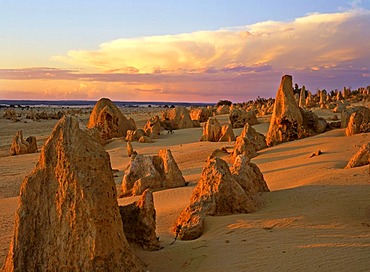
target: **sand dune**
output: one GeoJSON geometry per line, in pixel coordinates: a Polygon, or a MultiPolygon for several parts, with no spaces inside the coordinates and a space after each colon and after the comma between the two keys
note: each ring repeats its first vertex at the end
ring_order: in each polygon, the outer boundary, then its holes
{"type": "MultiPolygon", "coordinates": [[[[170,148],[174,157],[190,186],[153,192],[157,214],[157,234],[163,247],[161,251],[149,252],[135,247],[134,251],[148,266],[148,271],[368,271],[370,267],[370,185],[369,165],[351,169],[343,169],[351,157],[363,143],[370,141],[370,133],[346,137],[343,129],[333,130],[320,135],[279,145],[259,151],[259,155],[252,160],[260,168],[271,191],[261,194],[266,203],[262,209],[252,214],[247,214],[207,218],[204,234],[198,239],[193,241],[177,241],[172,245],[168,245],[175,239],[171,229],[178,215],[188,204],[193,188],[198,181],[207,156],[216,148],[224,147],[231,149],[234,143],[222,143],[198,142],[202,132],[201,128],[177,130],[174,134],[164,134],[152,144],[132,143],[139,154],[157,155],[159,149],[170,148]],[[310,155],[320,149],[323,155],[310,157],[310,155]]],[[[14,215],[18,202],[17,196],[22,179],[33,169],[38,158],[38,154],[0,157],[0,266],[4,260],[12,234],[14,215]]],[[[118,138],[110,141],[105,147],[111,157],[112,168],[117,170],[115,174],[118,188],[124,171],[129,160],[124,139],[118,138]]],[[[30,132],[22,126],[26,135],[40,135],[42,139],[51,132],[52,121],[36,122],[30,132]]],[[[0,125],[8,127],[7,134],[14,135],[19,125],[15,125],[8,120],[0,119],[0,125]]],[[[269,119],[261,118],[262,123],[253,127],[262,133],[267,133],[269,119]]],[[[131,116],[141,124],[151,116],[146,113],[131,116]]],[[[119,199],[120,204],[132,203],[137,197],[119,199]]],[[[3,138],[0,149],[5,154],[8,138],[3,138]]],[[[328,111],[317,111],[326,117],[333,115],[328,111]]],[[[239,136],[241,129],[234,129],[235,134],[239,136]]],[[[225,121],[224,116],[219,119],[225,121]]]]}

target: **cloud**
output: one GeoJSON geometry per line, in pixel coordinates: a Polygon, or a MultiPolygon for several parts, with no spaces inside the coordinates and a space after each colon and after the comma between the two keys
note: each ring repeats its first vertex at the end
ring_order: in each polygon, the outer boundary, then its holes
{"type": "Polygon", "coordinates": [[[330,14],[313,13],[287,22],[267,21],[251,25],[225,28],[215,31],[203,31],[173,35],[156,36],[113,40],[101,44],[97,50],[72,50],[61,56],[54,56],[52,60],[62,62],[79,68],[73,69],[37,68],[15,69],[0,69],[0,80],[53,80],[76,81],[72,89],[81,95],[85,92],[87,97],[95,97],[106,92],[123,99],[136,100],[144,99],[153,100],[209,101],[225,98],[236,101],[244,101],[259,96],[274,96],[281,76],[285,74],[292,74],[294,81],[311,89],[321,88],[332,89],[347,86],[357,87],[369,84],[370,64],[370,11],[359,8],[360,1],[353,1],[351,10],[330,14]]]}

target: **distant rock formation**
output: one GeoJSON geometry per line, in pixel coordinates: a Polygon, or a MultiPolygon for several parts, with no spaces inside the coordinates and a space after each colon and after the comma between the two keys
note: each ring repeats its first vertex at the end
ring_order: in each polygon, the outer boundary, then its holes
{"type": "Polygon", "coordinates": [[[257,151],[261,150],[266,147],[267,147],[266,141],[266,137],[262,134],[257,132],[248,122],[244,127],[242,131],[240,136],[248,139],[254,146],[256,150],[257,151]]]}
{"type": "Polygon", "coordinates": [[[209,158],[206,165],[203,169],[200,180],[194,190],[191,197],[189,206],[182,211],[172,230],[177,233],[179,238],[183,240],[190,240],[195,239],[201,236],[203,232],[205,217],[211,215],[225,215],[241,213],[248,213],[256,210],[261,206],[261,202],[256,194],[254,193],[255,187],[247,183],[255,183],[250,181],[243,181],[244,187],[248,188],[247,191],[237,182],[249,177],[245,172],[250,170],[244,170],[245,164],[237,160],[240,167],[235,166],[233,170],[234,174],[230,171],[228,164],[222,159],[216,157],[214,158],[209,158]]]}
{"type": "Polygon", "coordinates": [[[125,170],[121,188],[122,188],[121,196],[141,195],[147,188],[156,189],[178,187],[188,185],[182,175],[182,174],[169,149],[164,149],[159,151],[158,156],[146,156],[139,154],[130,161],[129,164],[125,170]]]}
{"type": "Polygon", "coordinates": [[[126,132],[126,136],[125,140],[128,141],[132,142],[137,141],[142,137],[146,135],[145,131],[142,129],[136,129],[135,131],[129,130],[126,132]]]}
{"type": "MultiPolygon", "coordinates": [[[[185,107],[180,106],[169,110],[166,110],[162,115],[162,122],[171,121],[172,129],[174,130],[178,129],[193,128],[195,123],[191,120],[189,112],[187,108],[185,107]]],[[[164,129],[168,130],[165,126],[164,129]]]]}
{"type": "Polygon", "coordinates": [[[306,105],[306,91],[305,86],[302,86],[301,91],[300,89],[299,103],[299,107],[304,108],[306,105]]]}
{"type": "Polygon", "coordinates": [[[245,124],[248,123],[251,125],[255,125],[260,123],[258,121],[254,111],[247,111],[233,107],[231,111],[230,112],[229,118],[230,122],[231,123],[233,128],[240,128],[244,127],[245,124]]]}
{"type": "Polygon", "coordinates": [[[116,197],[116,190],[111,168],[109,156],[102,146],[87,133],[79,128],[79,123],[71,117],[63,117],[57,124],[41,151],[39,162],[31,174],[25,178],[22,184],[18,210],[16,214],[14,236],[2,270],[7,271],[143,271],[141,263],[130,250],[123,232],[123,228],[116,197]]]}
{"type": "Polygon", "coordinates": [[[346,135],[349,136],[354,135],[359,133],[363,133],[370,132],[370,109],[362,106],[360,108],[359,106],[355,112],[351,114],[348,124],[346,128],[346,135]]]}
{"type": "Polygon", "coordinates": [[[368,143],[363,145],[357,153],[352,157],[348,163],[345,168],[350,168],[362,166],[366,165],[370,163],[370,142],[368,143]]]}
{"type": "Polygon", "coordinates": [[[230,106],[225,104],[226,105],[221,105],[217,107],[216,111],[216,115],[222,115],[229,114],[230,112],[230,106]]]}
{"type": "Polygon", "coordinates": [[[106,98],[102,98],[96,103],[90,116],[87,128],[96,128],[101,131],[101,135],[104,141],[108,140],[115,137],[126,137],[126,132],[129,130],[136,131],[136,126],[132,120],[128,120],[114,103],[110,99],[106,98]]]}
{"type": "Polygon", "coordinates": [[[129,140],[126,144],[127,152],[128,157],[131,157],[133,155],[134,149],[130,141],[129,140]]]}
{"type": "Polygon", "coordinates": [[[148,189],[146,189],[141,196],[139,200],[131,204],[123,206],[119,206],[120,212],[122,218],[123,228],[125,236],[129,242],[138,244],[143,248],[149,250],[159,250],[161,247],[157,238],[156,233],[156,212],[154,206],[153,193],[148,189]]]}
{"type": "Polygon", "coordinates": [[[271,119],[269,129],[267,134],[266,141],[269,146],[297,139],[300,137],[300,128],[303,122],[303,118],[298,105],[295,100],[293,92],[292,81],[292,76],[286,75],[282,77],[281,83],[276,95],[276,98],[272,116],[271,119]]]}
{"type": "Polygon", "coordinates": [[[23,133],[21,129],[20,131],[18,131],[13,139],[10,149],[11,156],[12,155],[18,155],[23,154],[36,153],[38,149],[37,144],[36,138],[33,136],[29,136],[25,141],[23,138],[23,133]]]}
{"type": "Polygon", "coordinates": [[[221,126],[217,119],[213,117],[212,117],[208,119],[208,120],[204,125],[203,130],[203,134],[201,137],[200,141],[221,142],[226,142],[235,141],[235,136],[233,131],[231,125],[227,124],[221,126]]]}
{"type": "Polygon", "coordinates": [[[190,110],[190,115],[192,120],[196,120],[200,122],[207,122],[208,118],[212,116],[212,112],[209,108],[203,107],[199,107],[190,110]]]}
{"type": "Polygon", "coordinates": [[[159,137],[161,129],[161,126],[159,116],[154,116],[148,120],[144,127],[144,129],[146,136],[151,137],[149,138],[155,139],[159,137]]]}

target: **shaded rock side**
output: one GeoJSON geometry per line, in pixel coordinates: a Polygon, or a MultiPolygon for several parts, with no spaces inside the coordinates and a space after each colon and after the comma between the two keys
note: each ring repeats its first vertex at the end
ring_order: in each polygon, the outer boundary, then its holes
{"type": "Polygon", "coordinates": [[[245,124],[249,123],[250,125],[254,125],[259,124],[258,120],[257,119],[255,111],[246,111],[241,109],[233,108],[230,113],[229,117],[230,123],[231,123],[233,128],[241,128],[245,126],[245,124]]]}
{"type": "Polygon", "coordinates": [[[112,101],[107,98],[101,98],[96,104],[93,109],[88,122],[87,128],[98,128],[101,132],[103,140],[107,140],[116,137],[126,137],[126,132],[129,130],[136,131],[136,125],[131,121],[127,119],[119,109],[112,101]]]}
{"type": "Polygon", "coordinates": [[[182,211],[172,230],[177,233],[180,239],[187,240],[195,239],[201,236],[203,232],[205,218],[209,215],[224,215],[253,212],[261,205],[256,203],[251,194],[247,193],[237,181],[232,173],[231,173],[227,163],[222,159],[215,157],[208,160],[206,165],[203,169],[200,180],[194,190],[191,197],[189,206],[182,211]]]}
{"type": "Polygon", "coordinates": [[[292,76],[286,75],[282,77],[280,86],[277,92],[273,111],[268,132],[267,134],[266,141],[269,146],[284,142],[291,141],[299,138],[299,131],[302,124],[303,120],[299,107],[295,100],[293,92],[292,81],[292,76]]]}
{"type": "Polygon", "coordinates": [[[220,124],[216,118],[211,117],[211,118],[207,119],[209,120],[204,124],[203,129],[203,134],[201,137],[200,141],[204,141],[217,142],[219,141],[221,132],[221,128],[222,128],[220,124]]]}
{"type": "Polygon", "coordinates": [[[345,167],[346,168],[348,169],[349,168],[357,167],[366,165],[370,163],[370,142],[368,143],[363,145],[357,153],[353,156],[345,167]]]}
{"type": "Polygon", "coordinates": [[[172,121],[172,129],[178,129],[193,128],[195,123],[191,120],[189,110],[185,107],[180,106],[169,110],[167,110],[163,112],[162,119],[163,122],[168,121],[172,121]]]}
{"type": "Polygon", "coordinates": [[[256,150],[257,151],[261,150],[266,147],[267,147],[266,141],[266,137],[262,134],[258,132],[248,123],[244,126],[240,136],[248,139],[254,146],[256,150]]]}
{"type": "Polygon", "coordinates": [[[63,117],[57,124],[43,147],[37,166],[30,175],[25,178],[22,184],[18,210],[15,217],[15,224],[14,235],[3,267],[4,271],[70,271],[142,271],[141,263],[130,250],[124,234],[116,196],[115,184],[112,174],[109,156],[102,146],[84,131],[79,128],[79,123],[71,117],[63,117]]]}
{"type": "Polygon", "coordinates": [[[18,155],[23,154],[36,153],[38,149],[37,144],[36,138],[33,136],[29,136],[25,141],[23,138],[23,133],[21,129],[20,131],[18,131],[13,139],[10,149],[11,156],[12,155],[18,155]]]}
{"type": "Polygon", "coordinates": [[[148,188],[154,189],[179,187],[187,185],[177,164],[174,159],[169,149],[159,150],[159,156],[145,156],[141,154],[136,155],[129,163],[124,173],[121,188],[121,196],[140,195],[148,188]]]}
{"type": "Polygon", "coordinates": [[[149,137],[155,139],[159,137],[161,129],[161,126],[159,116],[154,116],[148,120],[144,127],[145,134],[149,137]]]}
{"type": "Polygon", "coordinates": [[[148,189],[144,191],[139,200],[131,204],[123,206],[119,206],[125,236],[129,242],[138,244],[143,248],[149,250],[159,250],[161,247],[157,238],[156,233],[156,213],[154,205],[153,195],[151,191],[148,189]]]}
{"type": "Polygon", "coordinates": [[[352,113],[349,119],[349,121],[345,131],[347,136],[355,135],[356,134],[370,132],[370,109],[362,106],[358,107],[356,112],[352,113]]]}
{"type": "Polygon", "coordinates": [[[191,109],[190,114],[191,119],[194,120],[201,122],[207,122],[208,118],[212,116],[212,111],[209,109],[205,107],[201,107],[197,108],[191,109]]]}

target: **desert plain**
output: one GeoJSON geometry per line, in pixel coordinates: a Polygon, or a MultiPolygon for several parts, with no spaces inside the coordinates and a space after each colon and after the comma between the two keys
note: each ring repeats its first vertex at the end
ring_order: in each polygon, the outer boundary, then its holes
{"type": "MultiPolygon", "coordinates": [[[[202,135],[202,127],[176,130],[172,135],[164,131],[153,143],[143,143],[133,142],[134,149],[140,154],[149,155],[157,154],[160,149],[169,148],[189,186],[154,191],[154,200],[156,212],[157,233],[162,249],[157,251],[146,251],[137,246],[131,245],[134,252],[146,265],[147,271],[370,271],[370,172],[369,165],[347,169],[343,169],[350,159],[364,143],[370,142],[370,133],[362,133],[346,137],[344,128],[330,130],[318,135],[294,141],[284,143],[258,151],[258,156],[252,160],[260,169],[271,192],[260,193],[264,202],[263,207],[254,213],[223,216],[210,216],[206,218],[204,233],[199,239],[188,241],[174,240],[173,225],[180,213],[189,203],[190,196],[199,179],[207,158],[215,148],[231,150],[236,142],[215,142],[199,141],[202,135]],[[310,156],[319,150],[323,153],[319,156],[310,156]]],[[[12,140],[18,130],[22,130],[25,137],[31,135],[36,137],[39,151],[58,120],[33,121],[24,118],[16,122],[0,117],[0,268],[3,264],[13,234],[14,216],[17,209],[21,184],[24,177],[31,172],[38,160],[40,153],[11,156],[9,151],[12,140]]],[[[123,138],[115,138],[108,141],[104,147],[109,154],[118,190],[123,176],[123,172],[130,160],[127,154],[126,143],[123,138]]],[[[133,117],[138,128],[142,128],[149,118],[161,114],[162,108],[124,108],[123,112],[126,117],[133,117]]],[[[258,117],[259,124],[252,126],[259,132],[266,135],[269,125],[270,115],[258,117]]],[[[327,109],[313,108],[313,112],[326,119],[334,116],[333,112],[327,109]]],[[[87,125],[90,112],[86,110],[74,114],[82,124],[87,125]]],[[[136,201],[138,197],[118,198],[119,205],[127,204],[136,201]]],[[[228,123],[228,115],[215,116],[221,124],[228,123]]],[[[234,129],[234,135],[239,136],[241,129],[234,129]]],[[[223,159],[228,160],[229,155],[225,154],[223,159]]],[[[370,107],[368,102],[363,106],[370,107]]]]}

